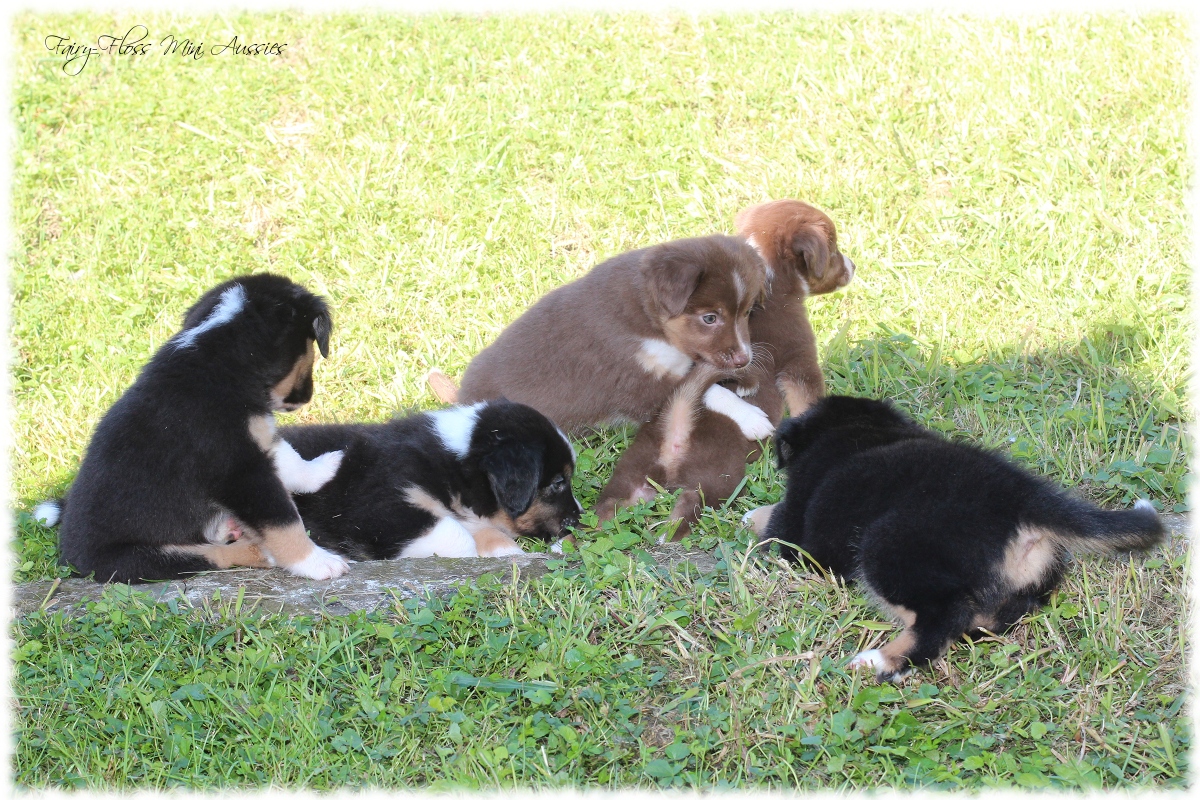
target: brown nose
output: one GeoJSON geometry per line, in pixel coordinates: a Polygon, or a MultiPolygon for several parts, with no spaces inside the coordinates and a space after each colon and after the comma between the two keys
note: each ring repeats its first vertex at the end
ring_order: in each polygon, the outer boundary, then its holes
{"type": "Polygon", "coordinates": [[[750,360],[750,355],[741,349],[739,349],[730,355],[729,359],[732,366],[736,368],[741,368],[747,365],[750,360]]]}

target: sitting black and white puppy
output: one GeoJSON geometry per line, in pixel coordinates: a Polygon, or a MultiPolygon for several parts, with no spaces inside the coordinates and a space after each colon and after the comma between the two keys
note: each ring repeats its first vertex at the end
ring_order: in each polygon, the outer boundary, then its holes
{"type": "MultiPolygon", "coordinates": [[[[870,399],[834,396],[821,400],[802,416],[786,421],[778,430],[776,444],[780,467],[787,469],[788,483],[783,502],[747,513],[746,520],[767,539],[775,539],[799,548],[822,567],[845,579],[858,581],[890,615],[905,626],[897,638],[881,648],[860,652],[849,665],[871,665],[880,681],[903,679],[911,665],[923,665],[941,656],[961,635],[982,629],[1000,632],[1046,603],[1065,572],[1069,549],[1108,553],[1148,548],[1163,540],[1164,529],[1149,501],[1138,500],[1132,510],[1107,511],[1072,497],[995,454],[947,440],[912,421],[886,403],[870,399]]],[[[792,547],[783,547],[782,554],[793,561],[801,557],[792,547]]]]}
{"type": "Polygon", "coordinates": [[[314,545],[308,537],[289,492],[310,490],[328,480],[337,469],[341,454],[329,453],[306,463],[277,439],[273,411],[294,410],[312,399],[314,344],[327,356],[332,323],[325,301],[282,276],[260,274],[232,279],[210,290],[187,312],[182,330],[166,342],[98,424],[72,487],[61,504],[42,504],[35,514],[49,524],[61,521],[60,548],[65,562],[100,581],[139,581],[177,578],[185,573],[235,566],[279,566],[300,576],[323,580],[345,573],[345,559],[314,545]]]}
{"type": "Polygon", "coordinates": [[[302,425],[281,427],[280,436],[302,456],[312,457],[335,450],[344,453],[335,477],[316,491],[294,497],[303,521],[317,544],[355,559],[370,560],[433,556],[462,557],[510,555],[523,552],[513,537],[523,535],[547,540],[563,536],[578,520],[581,509],[570,488],[575,458],[570,442],[548,418],[527,406],[500,399],[467,406],[458,406],[378,424],[302,425]]]}

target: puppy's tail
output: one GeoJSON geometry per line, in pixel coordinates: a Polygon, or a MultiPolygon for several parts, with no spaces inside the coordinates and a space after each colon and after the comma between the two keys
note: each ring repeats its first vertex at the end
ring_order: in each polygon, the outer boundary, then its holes
{"type": "Polygon", "coordinates": [[[426,375],[426,381],[431,390],[438,400],[447,404],[453,404],[457,402],[458,392],[458,387],[452,379],[440,370],[435,368],[426,375]]]}
{"type": "Polygon", "coordinates": [[[57,498],[44,501],[36,506],[32,514],[35,520],[47,527],[55,527],[61,519],[63,511],[65,510],[65,498],[57,498]]]}
{"type": "Polygon", "coordinates": [[[1148,549],[1162,542],[1167,532],[1149,500],[1139,499],[1130,510],[1109,511],[1063,495],[1057,495],[1052,501],[1039,503],[1040,508],[1028,516],[1028,524],[1041,528],[1052,538],[1068,550],[1109,554],[1148,549]]]}

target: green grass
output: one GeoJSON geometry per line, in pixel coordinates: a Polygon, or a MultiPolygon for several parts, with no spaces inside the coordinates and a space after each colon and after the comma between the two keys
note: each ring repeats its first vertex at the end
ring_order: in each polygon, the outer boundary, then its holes
{"type": "MultiPolygon", "coordinates": [[[[81,15],[15,18],[12,360],[16,581],[61,576],[54,537],[24,512],[71,481],[92,428],[201,291],[231,274],[271,268],[326,294],[336,314],[332,357],[318,365],[316,399],[296,420],[374,420],[433,403],[421,380],[433,365],[453,374],[531,301],[616,252],[669,238],[730,230],[737,210],[770,197],[804,197],[829,211],[860,274],[849,290],[810,303],[830,390],[884,396],[950,436],[995,448],[1104,504],[1148,496],[1164,511],[1186,511],[1188,345],[1192,337],[1186,266],[1186,29],[1178,16],[1071,15],[1016,19],[884,15],[423,17],[260,14],[205,18],[81,15]],[[71,78],[41,45],[50,32],[85,40],[141,22],[159,39],[288,41],[283,58],[100,58],[71,78]]],[[[631,510],[547,578],[516,589],[490,584],[383,615],[292,620],[233,618],[229,609],[153,609],[116,591],[80,619],[36,615],[14,625],[15,780],[27,786],[791,786],[1184,786],[1190,757],[1183,630],[1189,549],[1181,542],[1146,561],[1080,561],[1048,608],[1000,639],[956,647],[944,663],[897,688],[870,686],[843,668],[849,655],[891,633],[856,590],[746,558],[740,513],[781,493],[780,475],[760,461],[737,500],[705,515],[692,544],[725,554],[715,574],[651,570],[639,555],[670,502],[631,510]]],[[[629,434],[618,429],[583,440],[576,489],[585,506],[593,501],[629,434]]]]}

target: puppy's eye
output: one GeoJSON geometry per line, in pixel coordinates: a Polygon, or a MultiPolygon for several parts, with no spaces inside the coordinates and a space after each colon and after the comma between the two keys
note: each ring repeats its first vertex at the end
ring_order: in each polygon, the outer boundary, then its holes
{"type": "Polygon", "coordinates": [[[701,321],[707,325],[711,325],[715,324],[718,320],[718,315],[715,313],[709,313],[701,316],[701,321]]]}
{"type": "Polygon", "coordinates": [[[560,491],[564,488],[566,483],[564,477],[560,475],[555,478],[547,488],[551,491],[560,491]]]}

